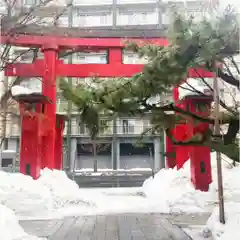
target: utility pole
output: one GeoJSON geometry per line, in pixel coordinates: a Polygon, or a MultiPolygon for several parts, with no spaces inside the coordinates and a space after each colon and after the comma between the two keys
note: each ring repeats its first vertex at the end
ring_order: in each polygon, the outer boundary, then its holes
{"type": "MultiPolygon", "coordinates": [[[[68,101],[68,105],[67,114],[68,118],[67,131],[67,162],[65,167],[69,167],[70,170],[72,170],[71,155],[71,146],[72,122],[72,118],[71,120],[72,114],[72,102],[70,101],[68,101]]],[[[69,0],[68,3],[68,27],[71,28],[73,27],[73,0],[69,0]]],[[[72,54],[71,53],[68,57],[68,64],[72,64],[73,60],[72,54]]],[[[68,82],[70,87],[72,87],[72,78],[68,78],[68,82]]]]}
{"type": "MultiPolygon", "coordinates": [[[[219,219],[222,224],[225,224],[225,220],[224,201],[223,185],[222,170],[221,152],[216,152],[217,170],[218,188],[219,208],[219,219]]],[[[219,96],[218,77],[217,79],[218,73],[217,67],[215,61],[215,70],[213,87],[214,91],[215,118],[214,123],[214,133],[217,138],[219,138],[221,134],[220,131],[220,121],[219,116],[220,110],[220,106],[219,102],[220,102],[219,96]]]]}

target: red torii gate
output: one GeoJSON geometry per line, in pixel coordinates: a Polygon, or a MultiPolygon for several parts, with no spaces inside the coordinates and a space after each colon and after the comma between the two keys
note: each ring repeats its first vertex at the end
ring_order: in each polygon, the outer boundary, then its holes
{"type": "MultiPolygon", "coordinates": [[[[22,118],[21,151],[20,152],[20,171],[24,174],[30,174],[34,179],[38,178],[41,169],[45,167],[52,169],[61,169],[62,165],[62,145],[63,119],[56,116],[56,76],[71,77],[87,77],[95,75],[102,77],[129,77],[142,70],[143,65],[127,64],[122,64],[122,50],[124,47],[124,39],[120,38],[78,38],[62,37],[44,36],[22,35],[20,34],[13,37],[2,36],[1,43],[24,47],[40,47],[44,55],[44,60],[38,59],[31,64],[18,63],[8,64],[5,73],[6,76],[32,77],[42,77],[42,97],[31,96],[19,97],[20,107],[22,118]],[[82,51],[89,51],[108,50],[108,64],[64,64],[58,57],[58,52],[67,49],[82,51]],[[27,115],[24,106],[25,102],[35,103],[37,105],[32,113],[27,115]]],[[[147,39],[147,42],[162,45],[166,45],[168,41],[164,38],[154,38],[152,39],[147,39]]],[[[134,41],[140,44],[145,42],[141,39],[134,38],[134,41]]]]}
{"type": "MultiPolygon", "coordinates": [[[[41,120],[41,124],[35,125],[30,123],[28,118],[22,116],[21,152],[20,160],[21,172],[25,174],[29,173],[33,178],[38,178],[40,169],[45,167],[52,168],[61,169],[62,153],[62,140],[56,144],[56,133],[62,139],[63,136],[59,132],[56,127],[56,76],[69,77],[87,77],[95,75],[102,77],[130,77],[142,70],[144,64],[123,64],[122,59],[122,51],[125,45],[123,38],[80,38],[64,37],[44,36],[20,35],[13,37],[2,37],[1,42],[3,43],[24,47],[40,47],[44,55],[44,60],[38,59],[31,64],[17,63],[13,64],[9,64],[5,71],[5,76],[36,77],[42,77],[42,95],[48,98],[52,102],[40,102],[44,106],[44,110],[40,107],[36,108],[37,114],[33,115],[38,119],[38,113],[44,114],[45,124],[41,120]],[[58,52],[66,49],[85,51],[108,50],[108,64],[64,64],[58,57],[58,52]],[[32,135],[27,133],[30,127],[32,131],[32,135]],[[42,134],[40,134],[40,127],[43,127],[42,134]],[[30,164],[32,170],[29,172],[30,164]],[[46,129],[44,128],[46,124],[48,125],[46,129]],[[35,145],[35,148],[29,146],[35,145]],[[44,140],[40,137],[44,136],[44,140]],[[31,151],[26,149],[32,149],[31,151]]],[[[128,39],[143,45],[145,42],[164,46],[168,44],[167,38],[154,38],[145,40],[138,38],[128,39]]],[[[198,72],[189,69],[189,77],[194,78],[199,78],[198,72]]],[[[167,157],[167,166],[174,167],[175,165],[171,164],[172,159],[167,157]]],[[[64,124],[61,122],[61,126],[64,124]]]]}

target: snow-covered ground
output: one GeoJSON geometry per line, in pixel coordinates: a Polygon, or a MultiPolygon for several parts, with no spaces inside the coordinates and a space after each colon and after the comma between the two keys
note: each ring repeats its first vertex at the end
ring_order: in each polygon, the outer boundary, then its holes
{"type": "Polygon", "coordinates": [[[38,217],[42,216],[47,217],[51,217],[53,212],[68,205],[87,206],[91,205],[90,200],[95,198],[91,195],[86,200],[84,190],[80,190],[77,184],[73,181],[69,180],[65,173],[61,171],[56,170],[52,171],[48,169],[44,169],[41,174],[41,177],[35,181],[31,177],[23,175],[19,173],[8,173],[0,171],[0,204],[4,204],[9,208],[15,211],[18,216],[31,216],[38,217]]]}
{"type": "Polygon", "coordinates": [[[239,240],[240,238],[240,230],[239,232],[240,226],[240,204],[237,200],[237,203],[233,198],[233,202],[229,202],[225,204],[225,218],[226,222],[224,225],[219,222],[219,211],[218,207],[215,207],[210,218],[208,220],[205,229],[209,229],[211,230],[215,240],[230,240],[228,239],[234,240],[239,240]]]}
{"type": "Polygon", "coordinates": [[[40,238],[33,236],[28,235],[19,224],[18,220],[13,211],[5,206],[0,204],[0,239],[3,240],[38,240],[42,239],[43,240],[43,238],[40,238]]]}
{"type": "MultiPolygon", "coordinates": [[[[12,209],[18,219],[33,218],[57,218],[69,215],[88,215],[118,213],[142,212],[183,213],[196,213],[211,212],[217,205],[217,185],[215,153],[212,153],[213,183],[211,184],[209,192],[204,192],[196,191],[190,181],[190,164],[186,163],[183,169],[178,171],[175,169],[163,169],[156,174],[154,179],[150,178],[146,180],[141,188],[85,189],[80,189],[75,182],[70,180],[64,172],[56,170],[52,171],[47,168],[42,171],[41,176],[38,180],[34,180],[30,177],[17,173],[7,173],[0,171],[0,206],[5,205],[7,208],[12,209]]],[[[239,183],[240,173],[240,165],[233,168],[231,162],[223,155],[223,174],[225,199],[227,203],[226,208],[227,223],[224,227],[220,224],[217,224],[217,210],[214,210],[206,226],[205,230],[210,229],[218,240],[226,239],[233,231],[233,227],[239,226],[240,214],[240,187],[239,183]]],[[[0,220],[0,229],[2,229],[2,222],[0,220]]],[[[240,238],[231,237],[232,240],[240,238]]]]}
{"type": "Polygon", "coordinates": [[[154,179],[150,178],[146,180],[143,186],[144,192],[150,201],[158,201],[162,208],[164,208],[166,212],[180,212],[185,213],[208,212],[212,212],[212,214],[203,230],[198,232],[195,231],[193,239],[197,239],[208,233],[211,229],[214,239],[221,240],[228,240],[226,239],[236,240],[240,239],[240,187],[239,183],[240,177],[240,166],[233,167],[231,161],[226,156],[222,155],[224,196],[225,204],[226,224],[224,225],[219,223],[218,197],[217,182],[216,159],[216,153],[211,154],[212,163],[213,183],[212,183],[208,192],[201,192],[194,189],[190,181],[190,169],[189,162],[186,163],[182,169],[178,171],[175,169],[164,169],[157,173],[154,179]]]}
{"type": "MultiPolygon", "coordinates": [[[[143,190],[146,195],[150,201],[158,201],[159,203],[166,212],[182,212],[186,213],[197,212],[205,212],[211,210],[217,203],[218,198],[217,183],[216,152],[211,154],[212,164],[212,169],[213,181],[208,192],[203,192],[195,190],[190,180],[190,163],[189,161],[185,164],[183,168],[177,171],[176,169],[163,169],[156,174],[154,179],[150,178],[145,181],[143,185],[143,190]]],[[[236,167],[232,167],[232,161],[227,158],[226,156],[222,155],[223,176],[224,196],[226,201],[228,202],[233,200],[240,203],[240,187],[238,183],[240,176],[240,166],[236,167]]]]}

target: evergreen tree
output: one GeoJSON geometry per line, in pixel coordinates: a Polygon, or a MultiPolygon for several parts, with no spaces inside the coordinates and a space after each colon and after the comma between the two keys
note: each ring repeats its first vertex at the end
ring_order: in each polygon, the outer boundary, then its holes
{"type": "MultiPolygon", "coordinates": [[[[171,93],[173,87],[181,83],[182,80],[187,78],[189,68],[203,68],[209,71],[216,71],[215,62],[221,63],[224,67],[217,69],[219,79],[232,86],[235,86],[239,92],[239,81],[229,66],[229,62],[234,66],[238,76],[240,72],[234,59],[238,46],[238,28],[236,14],[232,9],[228,8],[224,13],[213,21],[212,19],[204,18],[199,22],[195,21],[193,17],[185,17],[174,12],[168,33],[169,45],[165,46],[148,45],[140,46],[133,42],[126,44],[126,48],[138,54],[140,58],[147,58],[148,62],[144,66],[143,71],[135,75],[130,79],[109,79],[104,81],[94,78],[92,86],[87,86],[83,84],[71,89],[66,81],[61,80],[60,87],[65,98],[72,101],[78,108],[82,120],[90,130],[93,139],[97,136],[98,132],[99,115],[104,111],[108,114],[116,113],[122,115],[140,116],[150,113],[153,130],[157,132],[164,130],[171,137],[175,144],[184,145],[208,145],[213,149],[222,152],[235,161],[239,161],[239,146],[236,140],[237,134],[239,130],[239,121],[238,106],[229,106],[223,101],[219,102],[224,110],[221,114],[221,124],[229,124],[227,133],[220,139],[213,135],[213,132],[210,130],[204,134],[198,134],[186,142],[182,142],[176,141],[169,131],[172,128],[181,120],[187,121],[191,120],[213,124],[214,120],[214,116],[202,117],[188,111],[180,109],[172,103],[167,103],[161,100],[161,96],[171,93]],[[172,112],[181,114],[168,114],[172,112]]],[[[212,90],[206,79],[199,77],[199,81],[202,81],[212,90]]],[[[198,93],[196,89],[192,88],[195,93],[198,93]]]]}

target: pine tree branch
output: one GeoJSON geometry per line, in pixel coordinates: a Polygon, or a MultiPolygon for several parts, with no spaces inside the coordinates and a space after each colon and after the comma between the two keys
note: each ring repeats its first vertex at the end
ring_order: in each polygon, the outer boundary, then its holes
{"type": "Polygon", "coordinates": [[[228,74],[223,72],[222,69],[219,68],[218,71],[218,77],[219,77],[224,81],[229,84],[238,88],[240,88],[240,84],[239,80],[238,80],[232,76],[228,75],[228,74]]]}

